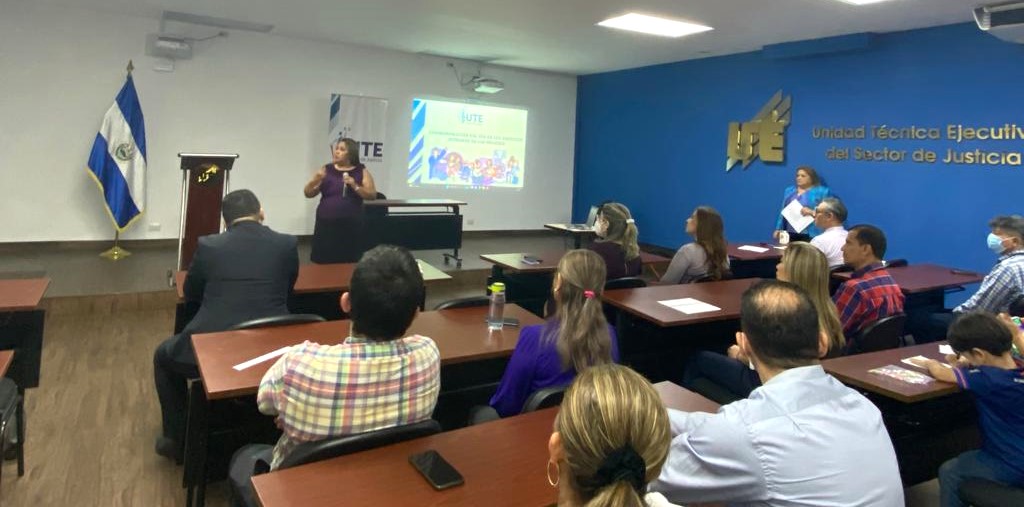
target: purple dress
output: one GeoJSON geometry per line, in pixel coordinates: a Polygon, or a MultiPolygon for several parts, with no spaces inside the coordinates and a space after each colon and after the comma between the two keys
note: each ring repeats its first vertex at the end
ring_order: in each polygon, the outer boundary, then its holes
{"type": "Polygon", "coordinates": [[[348,171],[337,171],[332,163],[325,166],[325,176],[320,185],[320,201],[317,208],[312,244],[311,261],[315,263],[346,263],[357,262],[364,250],[363,217],[363,200],[354,189],[344,184],[344,176],[346,172],[356,181],[357,185],[362,185],[365,166],[359,165],[348,171]]]}
{"type": "MultiPolygon", "coordinates": [[[[558,321],[550,321],[543,324],[522,327],[518,341],[495,394],[490,401],[490,405],[503,417],[519,414],[529,396],[536,391],[544,388],[556,386],[565,386],[571,383],[577,374],[573,368],[563,369],[554,341],[546,343],[543,338],[547,327],[552,325],[557,332],[558,321]]],[[[616,334],[613,327],[608,325],[611,342],[611,355],[614,362],[619,363],[619,353],[616,334]]]]}

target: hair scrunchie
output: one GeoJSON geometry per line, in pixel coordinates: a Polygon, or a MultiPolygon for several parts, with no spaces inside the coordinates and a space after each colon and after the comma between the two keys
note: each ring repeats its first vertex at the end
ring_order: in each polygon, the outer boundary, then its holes
{"type": "Polygon", "coordinates": [[[621,480],[628,480],[638,494],[643,492],[646,473],[646,465],[644,460],[629,444],[611,453],[606,457],[594,478],[595,485],[600,488],[611,485],[621,480]]]}

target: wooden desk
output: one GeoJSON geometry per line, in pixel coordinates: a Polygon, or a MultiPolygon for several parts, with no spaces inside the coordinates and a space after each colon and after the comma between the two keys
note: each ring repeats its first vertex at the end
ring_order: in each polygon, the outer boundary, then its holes
{"type": "Polygon", "coordinates": [[[773,244],[762,242],[753,242],[751,243],[729,243],[727,247],[727,253],[730,259],[730,268],[734,278],[774,278],[776,273],[776,266],[785,250],[778,248],[773,244]],[[755,252],[738,249],[742,246],[752,246],[769,249],[765,252],[755,252]]]}
{"type": "Polygon", "coordinates": [[[894,365],[928,375],[926,370],[905,364],[900,360],[918,355],[945,361],[944,357],[939,353],[937,343],[928,343],[919,345],[826,360],[821,363],[827,372],[846,384],[905,403],[913,403],[943,396],[960,391],[957,385],[938,381],[927,384],[910,384],[890,377],[869,372],[869,370],[888,365],[894,365]]]}
{"type": "Polygon", "coordinates": [[[17,350],[17,356],[9,366],[10,371],[8,376],[17,383],[20,392],[24,394],[24,389],[37,387],[39,383],[45,319],[45,311],[39,305],[50,283],[50,278],[35,278],[31,279],[8,279],[0,280],[0,350],[17,350]]]}
{"type": "Polygon", "coordinates": [[[589,238],[596,235],[593,228],[583,227],[573,227],[572,224],[556,223],[543,224],[546,229],[557,231],[569,236],[572,237],[575,249],[581,248],[583,238],[589,238]]]}
{"type": "MultiPolygon", "coordinates": [[[[963,285],[982,282],[984,275],[967,271],[962,271],[938,265],[925,263],[921,264],[911,264],[899,267],[890,267],[886,269],[906,295],[925,293],[959,287],[963,285]]],[[[851,278],[852,272],[841,272],[831,275],[835,278],[845,281],[851,278]]]]}
{"type": "MultiPolygon", "coordinates": [[[[311,313],[320,315],[329,320],[335,320],[343,317],[337,300],[343,292],[348,291],[356,263],[338,263],[336,264],[301,264],[289,304],[289,309],[294,313],[311,313]]],[[[179,333],[199,310],[200,301],[185,301],[183,289],[187,271],[178,271],[175,276],[178,303],[176,311],[174,333],[179,333]]],[[[426,262],[417,259],[425,284],[429,284],[447,280],[451,280],[451,276],[426,262]]]]}
{"type": "MultiPolygon", "coordinates": [[[[548,460],[547,444],[558,408],[552,408],[470,427],[253,477],[253,484],[263,507],[356,505],[547,506],[557,502],[557,489],[547,483],[545,464],[548,460]],[[442,491],[435,491],[408,462],[408,455],[435,449],[464,476],[466,484],[442,491]]],[[[694,411],[717,410],[716,404],[678,386],[662,383],[655,386],[668,406],[681,410],[694,411]]]]}
{"type": "MultiPolygon", "coordinates": [[[[508,270],[514,273],[550,273],[556,271],[558,263],[566,252],[552,252],[529,253],[480,254],[480,258],[491,263],[499,270],[508,270]],[[533,265],[524,263],[523,258],[527,254],[542,260],[539,264],[533,265]]],[[[651,253],[641,251],[640,255],[642,264],[646,265],[650,264],[670,262],[671,259],[651,253]]]]}
{"type": "MultiPolygon", "coordinates": [[[[260,380],[276,359],[272,359],[241,371],[234,370],[232,366],[287,346],[300,344],[307,340],[325,344],[339,344],[349,335],[350,320],[193,335],[192,339],[198,365],[208,399],[213,400],[255,394],[260,380]]],[[[489,332],[486,324],[487,306],[424,312],[418,314],[407,333],[431,337],[437,343],[441,356],[442,366],[497,357],[509,357],[518,340],[519,327],[505,327],[502,331],[489,332]]],[[[543,320],[513,304],[505,306],[505,316],[519,318],[521,326],[540,324],[543,320]]]]}
{"type": "Polygon", "coordinates": [[[660,327],[670,327],[738,318],[742,293],[752,285],[761,280],[748,278],[713,282],[655,286],[632,289],[622,289],[606,291],[602,297],[605,302],[619,309],[653,323],[660,327]],[[691,314],[686,314],[659,303],[659,301],[681,298],[693,298],[721,308],[719,311],[691,314]]]}
{"type": "Polygon", "coordinates": [[[0,376],[5,376],[12,362],[14,354],[14,350],[2,350],[0,353],[0,376]]]}
{"type": "Polygon", "coordinates": [[[784,253],[785,249],[773,244],[761,242],[759,243],[729,243],[727,247],[727,254],[732,259],[740,261],[757,261],[764,260],[779,261],[784,253]],[[746,250],[740,250],[740,246],[750,246],[762,248],[767,248],[767,252],[757,252],[746,250]]]}

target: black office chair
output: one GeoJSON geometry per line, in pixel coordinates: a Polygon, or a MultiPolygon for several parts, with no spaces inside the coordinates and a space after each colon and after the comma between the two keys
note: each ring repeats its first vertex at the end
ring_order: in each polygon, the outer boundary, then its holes
{"type": "Polygon", "coordinates": [[[834,295],[835,293],[843,282],[844,281],[831,275],[838,273],[852,272],[853,268],[845,264],[836,266],[829,269],[830,276],[829,279],[829,294],[834,295]]]}
{"type": "Polygon", "coordinates": [[[259,328],[277,327],[281,326],[306,323],[324,322],[325,320],[322,316],[313,314],[287,314],[267,317],[263,317],[243,322],[230,327],[227,331],[243,330],[259,328]]]}
{"type": "Polygon", "coordinates": [[[1008,313],[1012,316],[1020,316],[1024,317],[1024,295],[1018,297],[1014,302],[1009,305],[1008,309],[1008,313]]]}
{"type": "Polygon", "coordinates": [[[441,432],[441,425],[435,419],[428,419],[421,422],[357,434],[299,444],[285,456],[280,465],[279,469],[284,469],[353,453],[436,434],[441,432]]]}
{"type": "Polygon", "coordinates": [[[1004,485],[983,479],[973,478],[964,480],[959,487],[958,495],[962,502],[973,507],[1002,507],[1014,505],[1024,505],[1024,489],[1004,485]]]}
{"type": "Polygon", "coordinates": [[[14,445],[17,453],[18,473],[19,478],[24,475],[24,451],[25,433],[24,402],[15,382],[7,378],[1,378],[0,383],[0,446],[9,441],[8,433],[12,420],[16,420],[17,441],[14,445]]]}
{"type": "MultiPolygon", "coordinates": [[[[366,206],[365,209],[365,214],[367,218],[378,218],[387,215],[387,211],[388,211],[386,206],[366,206]]],[[[376,194],[376,200],[385,200],[386,198],[385,194],[378,192],[376,194]]]]}
{"type": "Polygon", "coordinates": [[[521,412],[523,414],[551,407],[559,406],[563,398],[567,386],[557,386],[541,389],[532,393],[525,403],[521,412]]]}
{"type": "Polygon", "coordinates": [[[848,343],[847,354],[857,354],[892,349],[900,346],[907,315],[897,314],[880,319],[864,328],[855,339],[848,343]]]}
{"type": "Polygon", "coordinates": [[[433,309],[436,310],[477,307],[488,306],[490,302],[490,298],[487,296],[472,296],[470,297],[458,298],[442,302],[433,309]]]}
{"type": "Polygon", "coordinates": [[[904,267],[908,265],[908,260],[901,258],[897,258],[899,259],[895,259],[887,261],[883,261],[883,267],[889,268],[904,267]]]}
{"type": "Polygon", "coordinates": [[[644,279],[637,277],[623,277],[606,281],[604,288],[606,290],[638,288],[646,287],[647,283],[644,279]]]}

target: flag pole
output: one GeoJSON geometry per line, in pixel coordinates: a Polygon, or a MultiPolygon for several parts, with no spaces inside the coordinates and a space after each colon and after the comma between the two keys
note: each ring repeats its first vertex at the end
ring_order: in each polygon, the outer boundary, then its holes
{"type": "MultiPolygon", "coordinates": [[[[119,238],[120,230],[115,229],[114,246],[98,255],[109,260],[116,261],[131,255],[131,252],[124,249],[119,246],[119,238]]],[[[127,75],[130,77],[134,68],[132,60],[130,59],[126,68],[127,75]]]]}

